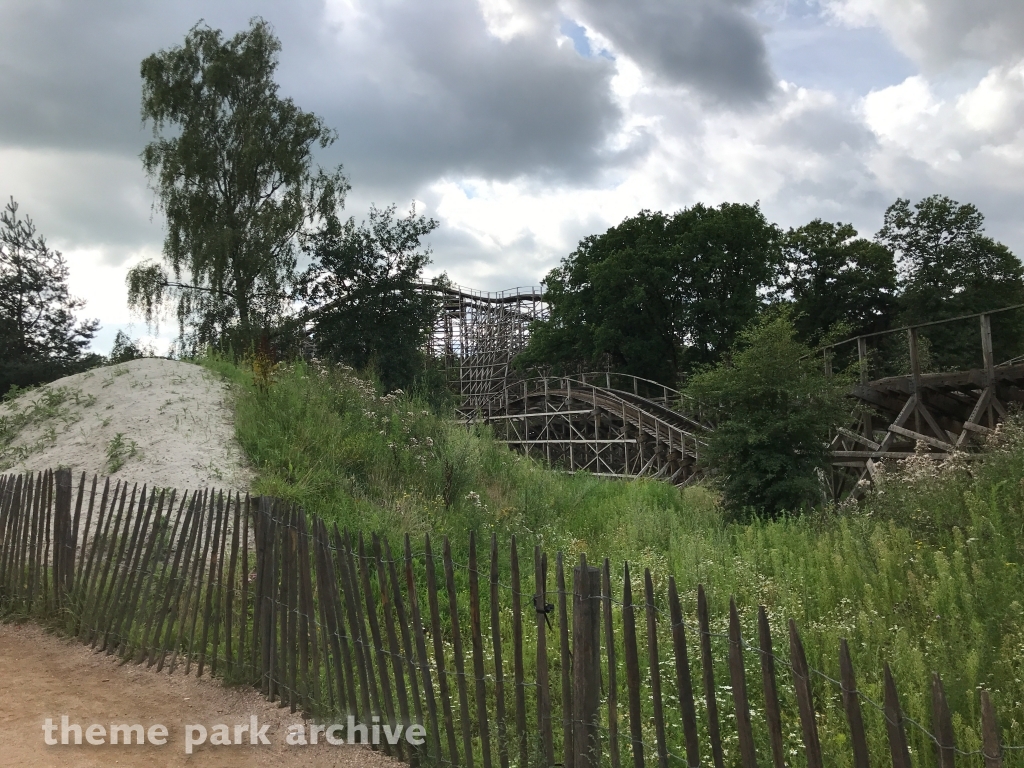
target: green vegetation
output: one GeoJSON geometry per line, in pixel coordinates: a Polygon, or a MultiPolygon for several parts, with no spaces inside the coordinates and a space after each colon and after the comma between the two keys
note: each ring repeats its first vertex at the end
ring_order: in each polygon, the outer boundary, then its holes
{"type": "Polygon", "coordinates": [[[136,455],[138,451],[138,445],[133,439],[125,439],[124,434],[119,432],[108,443],[105,450],[107,471],[111,474],[116,473],[125,463],[130,458],[136,455]]]}
{"type": "Polygon", "coordinates": [[[66,260],[60,252],[50,248],[29,217],[19,215],[19,205],[12,198],[0,214],[0,396],[13,389],[35,386],[89,368],[103,361],[100,357],[84,352],[100,326],[97,320],[77,321],[76,314],[85,304],[71,295],[67,284],[69,272],[66,260]]]}
{"type": "Polygon", "coordinates": [[[94,395],[83,396],[81,391],[70,387],[44,387],[37,389],[25,389],[14,387],[3,396],[3,411],[0,415],[0,471],[5,471],[34,453],[56,444],[58,436],[58,425],[63,425],[61,432],[65,432],[82,418],[68,407],[71,402],[77,406],[88,407],[93,405],[96,399],[94,395]],[[40,427],[40,432],[32,443],[17,440],[25,430],[32,427],[40,427]]]}
{"type": "Polygon", "coordinates": [[[712,414],[717,426],[710,436],[703,460],[719,471],[724,503],[735,519],[749,518],[752,514],[772,517],[810,509],[823,502],[820,475],[829,468],[831,458],[827,443],[832,429],[849,418],[850,407],[845,397],[850,382],[846,376],[827,377],[807,346],[797,342],[793,325],[786,313],[774,318],[765,318],[742,332],[729,358],[717,366],[696,374],[691,380],[687,391],[712,414]]]}
{"type": "Polygon", "coordinates": [[[737,333],[757,316],[764,304],[763,290],[775,284],[782,266],[781,231],[767,221],[757,205],[724,204],[717,208],[699,204],[669,216],[659,212],[643,211],[601,234],[589,236],[546,277],[545,299],[551,307],[550,319],[537,324],[527,349],[518,362],[522,366],[593,366],[609,359],[614,370],[672,384],[681,371],[715,362],[731,346],[737,333]]]}
{"type": "MultiPolygon", "coordinates": [[[[984,234],[982,213],[974,206],[934,194],[913,205],[900,198],[885,211],[883,226],[872,240],[861,238],[851,225],[817,220],[784,233],[766,219],[756,205],[724,204],[715,209],[699,204],[672,214],[643,211],[600,234],[588,236],[545,279],[550,318],[536,324],[528,346],[516,362],[522,368],[592,369],[595,365],[677,386],[702,367],[719,362],[743,329],[776,306],[790,307],[800,342],[816,346],[839,331],[848,336],[955,317],[1024,303],[1024,268],[1008,248],[984,234]]],[[[935,352],[930,364],[938,370],[979,366],[976,323],[928,328],[920,337],[935,352]]],[[[993,316],[995,355],[1001,361],[1023,353],[1024,311],[993,316]]],[[[882,340],[886,361],[901,356],[898,338],[882,340]]]]}
{"type": "Polygon", "coordinates": [[[340,168],[330,172],[313,168],[313,147],[327,148],[337,137],[319,117],[298,108],[291,99],[280,97],[274,77],[281,45],[265,20],[253,19],[249,28],[229,39],[200,22],[188,32],[183,45],[150,55],[141,63],[143,119],[153,127],[153,140],[142,152],[143,167],[152,181],[168,224],[163,256],[169,272],[154,262],[133,267],[128,276],[129,304],[151,319],[166,300],[177,299],[176,313],[186,351],[233,338],[237,347],[247,348],[263,330],[281,318],[282,302],[294,279],[300,240],[318,220],[334,218],[349,186],[340,168]]]}
{"type": "MultiPolygon", "coordinates": [[[[415,397],[399,393],[382,395],[348,369],[299,365],[278,367],[270,386],[260,391],[248,371],[215,357],[204,364],[228,377],[237,386],[236,429],[242,446],[258,470],[255,492],[291,499],[313,512],[354,530],[382,532],[396,545],[402,533],[450,535],[456,558],[464,562],[469,530],[507,542],[513,533],[525,549],[539,542],[549,554],[562,550],[570,563],[584,550],[592,561],[607,555],[620,575],[622,560],[630,561],[635,579],[650,567],[658,600],[664,600],[668,574],[676,575],[692,620],[697,583],[707,584],[718,628],[723,630],[728,598],[734,593],[743,616],[745,635],[754,637],[753,610],[761,602],[768,607],[778,638],[784,637],[784,619],[794,617],[803,633],[811,664],[836,678],[838,638],[848,637],[861,688],[879,702],[882,661],[891,662],[908,716],[930,725],[930,671],[940,671],[954,712],[958,745],[966,750],[979,748],[977,686],[992,688],[1007,743],[1024,743],[1024,724],[1017,715],[1024,707],[1024,569],[1024,426],[1009,422],[980,460],[936,466],[923,458],[889,474],[863,505],[834,506],[803,517],[728,523],[712,486],[679,490],[654,481],[619,482],[550,472],[494,443],[486,429],[467,429],[435,415],[415,397]]],[[[836,693],[818,678],[822,737],[831,765],[848,765],[845,727],[836,693]]],[[[865,715],[879,754],[885,749],[882,720],[870,707],[865,715]]],[[[929,747],[914,728],[908,729],[916,752],[929,747]]],[[[755,701],[755,728],[763,729],[763,709],[755,701]]]]}

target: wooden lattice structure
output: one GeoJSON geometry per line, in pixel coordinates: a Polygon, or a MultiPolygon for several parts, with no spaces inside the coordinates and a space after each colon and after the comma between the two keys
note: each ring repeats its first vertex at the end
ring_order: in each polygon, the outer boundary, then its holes
{"type": "MultiPolygon", "coordinates": [[[[831,442],[834,469],[832,491],[835,498],[861,493],[874,477],[879,461],[908,458],[917,455],[942,460],[959,451],[967,452],[987,438],[1007,415],[1010,404],[1024,402],[1024,362],[1015,357],[998,364],[993,351],[993,316],[1023,310],[1019,306],[860,336],[822,349],[827,373],[832,369],[833,361],[856,345],[856,361],[861,379],[849,394],[858,404],[860,413],[849,427],[838,427],[831,442]],[[956,370],[926,372],[922,360],[922,337],[936,327],[967,323],[978,323],[977,347],[979,367],[956,370]],[[871,370],[885,363],[871,353],[896,334],[906,335],[907,371],[871,380],[871,370]]],[[[1018,339],[1009,339],[1012,349],[1018,339]]]]}
{"type": "Polygon", "coordinates": [[[431,286],[430,290],[441,294],[442,307],[430,344],[432,357],[444,361],[449,385],[461,397],[460,410],[467,412],[483,407],[505,389],[512,374],[511,363],[516,354],[525,348],[531,323],[547,317],[547,306],[543,300],[542,288],[536,287],[522,287],[496,292],[486,292],[453,285],[444,287],[431,286]]]}
{"type": "Polygon", "coordinates": [[[450,386],[460,396],[459,412],[466,421],[481,420],[494,426],[496,437],[515,449],[543,459],[556,468],[615,477],[653,476],[681,485],[695,478],[702,435],[709,426],[684,407],[685,398],[677,391],[646,379],[605,372],[581,374],[571,377],[523,378],[512,366],[513,358],[526,347],[531,323],[548,315],[541,288],[519,288],[498,292],[483,292],[456,286],[430,288],[442,295],[443,308],[431,340],[431,354],[444,362],[450,386]]]}
{"type": "MultiPolygon", "coordinates": [[[[431,340],[431,354],[444,361],[450,386],[458,395],[461,418],[492,424],[498,439],[557,468],[614,477],[651,476],[682,485],[697,477],[701,448],[714,425],[681,392],[646,379],[607,372],[524,379],[512,366],[513,357],[526,347],[532,322],[548,317],[542,289],[533,287],[487,292],[455,286],[430,288],[442,294],[443,308],[431,340]]],[[[993,342],[993,315],[1005,320],[1024,309],[1023,305],[850,338],[821,349],[826,372],[845,362],[858,366],[860,379],[849,394],[859,407],[850,424],[836,428],[831,443],[834,470],[830,478],[833,498],[861,493],[872,481],[879,461],[924,456],[941,460],[958,451],[968,451],[993,432],[1011,403],[1024,403],[1024,356],[996,363],[993,342]],[[977,365],[956,370],[927,370],[924,339],[937,328],[978,322],[977,365]],[[899,335],[905,336],[905,348],[892,343],[899,335]]],[[[1024,342],[1014,338],[998,346],[1006,350],[1024,342]]]]}

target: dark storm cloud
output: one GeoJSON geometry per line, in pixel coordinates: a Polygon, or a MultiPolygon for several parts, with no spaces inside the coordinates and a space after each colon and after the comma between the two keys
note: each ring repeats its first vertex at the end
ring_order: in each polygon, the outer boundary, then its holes
{"type": "Polygon", "coordinates": [[[587,23],[612,41],[613,45],[634,60],[642,67],[670,83],[693,87],[714,101],[737,103],[764,99],[772,89],[774,82],[761,29],[747,11],[754,3],[749,0],[634,0],[628,3],[617,0],[578,0],[574,6],[587,23]]]}
{"type": "Polygon", "coordinates": [[[343,162],[372,183],[409,185],[452,172],[507,177],[532,173],[577,176],[608,157],[599,150],[620,117],[609,93],[612,62],[583,58],[569,46],[558,47],[555,25],[503,42],[489,33],[474,0],[431,2],[368,3],[354,19],[344,19],[338,31],[325,24],[322,2],[144,3],[120,0],[97,3],[19,1],[4,3],[0,16],[0,140],[8,145],[138,152],[149,136],[139,122],[139,61],[154,51],[179,44],[190,26],[201,17],[229,35],[245,27],[250,16],[261,15],[272,23],[283,44],[279,74],[282,91],[338,129],[341,139],[328,159],[343,162]]]}
{"type": "Polygon", "coordinates": [[[369,4],[366,16],[344,23],[325,60],[304,59],[305,70],[295,87],[310,92],[307,100],[341,133],[335,154],[351,170],[355,184],[391,185],[412,179],[426,180],[449,174],[504,179],[527,175],[580,179],[624,158],[602,150],[607,137],[618,126],[620,115],[609,90],[615,64],[605,59],[580,56],[570,45],[558,46],[556,18],[542,18],[535,31],[502,40],[489,33],[475,0],[443,0],[429,3],[416,2],[369,4]]]}

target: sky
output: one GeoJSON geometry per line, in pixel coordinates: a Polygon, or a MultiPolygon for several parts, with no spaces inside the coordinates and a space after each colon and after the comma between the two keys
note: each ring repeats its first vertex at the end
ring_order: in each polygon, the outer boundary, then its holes
{"type": "Polygon", "coordinates": [[[69,262],[71,290],[87,302],[84,314],[103,323],[93,349],[107,352],[118,329],[155,342],[161,354],[176,333],[172,321],[150,330],[126,308],[125,274],[133,264],[160,259],[165,223],[138,156],[153,134],[140,118],[140,61],[152,52],[177,46],[199,20],[232,36],[258,15],[271,23],[282,44],[278,74],[281,92],[337,130],[339,139],[315,159],[325,169],[342,165],[352,185],[345,213],[361,220],[371,204],[411,207],[441,222],[427,240],[433,252],[430,274],[445,272],[458,284],[489,290],[536,284],[587,235],[601,232],[643,209],[673,211],[696,203],[759,202],[767,218],[788,229],[818,218],[852,223],[865,237],[875,234],[890,203],[940,193],[981,208],[989,234],[1024,256],[1024,4],[1019,0],[269,0],[89,0],[3,0],[0,4],[0,201],[11,197],[69,262]]]}

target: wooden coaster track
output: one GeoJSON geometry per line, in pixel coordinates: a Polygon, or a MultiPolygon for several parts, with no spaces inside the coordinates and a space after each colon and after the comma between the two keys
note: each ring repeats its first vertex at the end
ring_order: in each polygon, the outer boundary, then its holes
{"type": "MultiPolygon", "coordinates": [[[[430,343],[431,355],[444,361],[449,384],[460,397],[458,411],[465,422],[481,421],[492,425],[497,439],[524,453],[543,459],[553,467],[613,477],[657,477],[681,486],[700,476],[699,456],[714,423],[679,391],[646,379],[604,371],[566,376],[525,378],[511,366],[514,357],[526,347],[532,322],[548,317],[542,289],[534,286],[490,293],[456,286],[423,286],[442,295],[442,309],[430,343]]],[[[848,392],[858,411],[847,426],[836,427],[830,444],[833,471],[828,481],[833,498],[860,494],[871,482],[881,461],[921,456],[940,460],[972,449],[992,433],[1014,403],[1024,403],[1024,358],[1014,358],[998,365],[993,361],[992,316],[1024,309],[1022,304],[995,310],[850,338],[819,349],[827,374],[855,348],[860,381],[848,392]],[[960,370],[927,372],[922,361],[922,337],[936,327],[973,321],[979,323],[980,366],[960,370]],[[907,372],[893,375],[891,359],[887,366],[877,361],[881,346],[895,334],[906,334],[907,372]],[[871,380],[872,367],[887,369],[888,375],[871,380]]]]}

